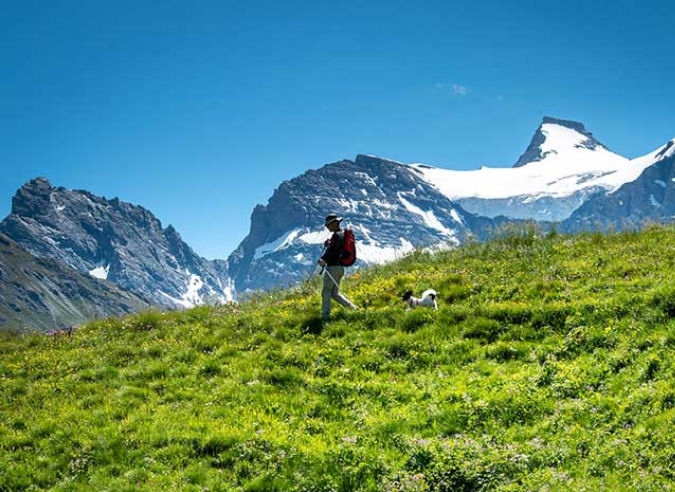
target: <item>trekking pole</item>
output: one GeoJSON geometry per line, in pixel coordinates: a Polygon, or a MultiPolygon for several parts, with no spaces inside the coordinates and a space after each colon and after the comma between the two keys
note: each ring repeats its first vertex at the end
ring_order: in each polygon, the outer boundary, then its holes
{"type": "MultiPolygon", "coordinates": [[[[312,279],[318,267],[318,263],[314,263],[314,265],[309,275],[305,281],[305,288],[309,283],[312,279]]],[[[326,252],[327,246],[324,246],[321,256],[326,252]]],[[[323,274],[323,268],[322,268],[319,274],[323,274]]]]}
{"type": "Polygon", "coordinates": [[[305,280],[304,286],[306,287],[312,279],[317,269],[317,266],[319,265],[314,265],[314,266],[309,274],[305,280]]]}
{"type": "Polygon", "coordinates": [[[339,291],[339,285],[334,278],[330,273],[329,270],[324,268],[323,270],[324,272],[330,279],[339,291]]]}

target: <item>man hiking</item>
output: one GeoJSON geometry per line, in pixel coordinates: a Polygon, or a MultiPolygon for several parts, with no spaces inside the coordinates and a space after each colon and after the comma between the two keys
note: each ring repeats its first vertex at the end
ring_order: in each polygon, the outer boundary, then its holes
{"type": "Polygon", "coordinates": [[[330,317],[331,305],[331,300],[333,299],[343,306],[354,310],[358,309],[352,302],[339,292],[340,281],[344,274],[343,258],[345,242],[345,231],[341,230],[340,225],[343,219],[334,214],[330,214],[325,219],[325,226],[332,234],[331,238],[324,243],[326,248],[318,263],[325,271],[324,273],[322,295],[322,318],[327,321],[330,317]]]}

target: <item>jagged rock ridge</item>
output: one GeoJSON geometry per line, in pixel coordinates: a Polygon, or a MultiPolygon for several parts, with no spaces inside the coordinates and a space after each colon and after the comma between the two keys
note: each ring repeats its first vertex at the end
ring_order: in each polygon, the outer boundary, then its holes
{"type": "Polygon", "coordinates": [[[53,187],[45,178],[37,178],[24,185],[13,198],[11,214],[0,224],[0,230],[36,257],[55,259],[81,272],[110,281],[126,289],[144,296],[161,306],[170,308],[191,306],[207,302],[223,302],[233,298],[226,265],[223,261],[212,262],[197,255],[181,238],[177,231],[171,226],[163,228],[161,222],[150,212],[143,207],[123,202],[116,198],[108,200],[85,191],[76,191],[53,187]]]}

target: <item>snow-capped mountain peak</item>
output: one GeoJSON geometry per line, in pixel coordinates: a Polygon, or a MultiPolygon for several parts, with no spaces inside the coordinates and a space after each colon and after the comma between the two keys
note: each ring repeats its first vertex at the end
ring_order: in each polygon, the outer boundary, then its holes
{"type": "Polygon", "coordinates": [[[585,127],[582,123],[568,120],[562,120],[546,116],[535,133],[527,149],[513,167],[522,167],[536,162],[547,161],[549,165],[559,163],[567,157],[581,149],[589,151],[610,151],[596,139],[585,127]],[[557,159],[549,159],[556,156],[560,157],[557,159]]]}
{"type": "Polygon", "coordinates": [[[504,215],[514,218],[559,221],[565,219],[592,195],[602,191],[613,192],[625,183],[633,181],[657,158],[662,158],[675,150],[665,146],[643,158],[631,160],[612,152],[593,137],[581,123],[545,117],[536,132],[527,150],[514,167],[484,167],[469,171],[455,171],[416,164],[412,167],[451,200],[456,200],[468,211],[489,217],[504,215]]]}

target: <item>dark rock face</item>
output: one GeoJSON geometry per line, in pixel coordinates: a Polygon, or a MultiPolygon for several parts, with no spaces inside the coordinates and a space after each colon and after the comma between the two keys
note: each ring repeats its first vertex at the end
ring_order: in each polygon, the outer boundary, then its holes
{"type": "Polygon", "coordinates": [[[337,213],[345,219],[344,224],[354,230],[357,240],[358,265],[370,265],[392,260],[418,247],[453,247],[471,237],[484,238],[505,219],[485,219],[466,212],[462,207],[449,200],[423,179],[414,168],[393,161],[359,154],[354,161],[346,160],[327,165],[318,170],[311,170],[296,178],[282,183],[265,206],[258,205],[252,213],[251,232],[229,258],[230,274],[234,280],[238,292],[289,285],[299,281],[309,274],[323,249],[322,243],[329,236],[323,227],[323,218],[330,213],[337,213]]]}
{"type": "Polygon", "coordinates": [[[666,145],[656,156],[656,160],[660,160],[664,158],[675,145],[675,141],[669,141],[666,145]]]}
{"type": "Polygon", "coordinates": [[[150,300],[119,288],[110,282],[96,279],[78,272],[53,260],[37,258],[19,247],[16,243],[0,233],[0,329],[31,330],[44,331],[63,328],[69,325],[77,325],[100,318],[128,314],[151,306],[150,300]]]}
{"type": "Polygon", "coordinates": [[[568,128],[577,132],[585,136],[588,139],[582,143],[583,147],[590,149],[595,149],[599,147],[606,148],[605,146],[595,139],[591,132],[587,131],[583,124],[575,121],[563,120],[545,116],[541,124],[535,133],[528,147],[523,155],[518,160],[513,167],[520,167],[533,162],[541,161],[545,157],[545,153],[542,152],[541,147],[544,143],[546,138],[542,130],[543,125],[548,124],[552,124],[568,128]]]}
{"type": "MultiPolygon", "coordinates": [[[[647,167],[635,181],[627,183],[611,194],[603,193],[588,200],[566,220],[561,225],[561,231],[573,233],[583,231],[636,230],[650,222],[671,223],[675,217],[675,158],[675,154],[647,167]]],[[[664,157],[667,153],[663,151],[656,158],[664,157]]],[[[664,150],[668,150],[672,145],[671,141],[664,150]]]]}
{"type": "Polygon", "coordinates": [[[52,187],[45,178],[37,178],[24,185],[14,197],[12,212],[0,225],[0,231],[12,238],[23,248],[38,257],[54,259],[84,273],[107,279],[123,288],[152,299],[154,303],[166,307],[187,307],[205,302],[222,302],[230,299],[226,269],[222,263],[217,265],[197,255],[182,239],[172,226],[163,229],[160,221],[150,212],[142,207],[123,202],[116,198],[108,200],[85,191],[75,191],[52,187]]]}

